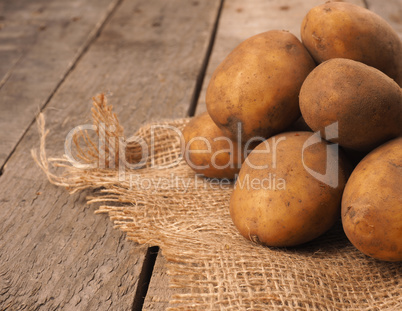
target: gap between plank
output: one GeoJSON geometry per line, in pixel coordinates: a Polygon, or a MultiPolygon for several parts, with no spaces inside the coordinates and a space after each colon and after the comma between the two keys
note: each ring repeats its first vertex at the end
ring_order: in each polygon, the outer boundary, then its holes
{"type": "Polygon", "coordinates": [[[218,27],[221,14],[224,3],[224,0],[221,0],[216,19],[213,27],[211,37],[207,49],[199,74],[198,74],[194,91],[187,114],[189,116],[194,116],[201,91],[210,58],[214,44],[218,27]]]}
{"type": "MultiPolygon", "coordinates": [[[[141,311],[143,307],[153,272],[157,256],[161,256],[158,246],[154,246],[148,248],[143,267],[140,274],[136,293],[135,294],[132,311],[141,311]]],[[[210,40],[208,44],[207,50],[201,66],[200,72],[197,76],[196,83],[193,94],[187,114],[189,116],[194,116],[196,108],[202,88],[207,68],[209,62],[216,36],[222,9],[224,4],[224,0],[221,0],[214,25],[212,31],[210,40]]]]}
{"type": "MultiPolygon", "coordinates": [[[[83,47],[77,53],[69,68],[67,70],[48,97],[43,105],[39,110],[38,115],[44,110],[53,97],[57,91],[85,54],[94,41],[99,37],[104,27],[110,19],[111,17],[124,0],[117,0],[114,5],[106,15],[104,19],[100,23],[99,27],[93,31],[93,33],[89,35],[87,42],[83,44],[83,47]]],[[[0,178],[4,172],[5,167],[7,163],[16,150],[18,146],[21,142],[29,130],[36,121],[37,115],[36,115],[19,139],[5,160],[2,166],[0,166],[0,178]]]]}
{"type": "Polygon", "coordinates": [[[138,281],[137,289],[135,294],[133,303],[132,307],[132,311],[141,311],[145,300],[153,272],[155,264],[159,251],[159,246],[148,247],[145,257],[141,272],[140,273],[138,281]]]}
{"type": "Polygon", "coordinates": [[[0,82],[0,89],[4,86],[10,77],[14,69],[20,62],[24,54],[25,53],[22,53],[17,60],[6,73],[3,78],[0,82]]]}

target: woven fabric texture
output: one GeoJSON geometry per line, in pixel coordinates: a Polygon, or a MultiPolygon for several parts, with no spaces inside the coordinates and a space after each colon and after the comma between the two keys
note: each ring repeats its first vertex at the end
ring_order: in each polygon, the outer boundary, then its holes
{"type": "Polygon", "coordinates": [[[101,153],[105,159],[106,165],[87,168],[72,166],[65,158],[47,159],[45,147],[46,131],[42,115],[38,123],[42,136],[40,152],[32,154],[52,183],[66,187],[72,192],[90,188],[101,189],[89,199],[89,203],[102,202],[96,213],[107,213],[117,228],[125,232],[129,240],[159,246],[168,263],[167,268],[170,275],[170,286],[181,289],[171,298],[169,310],[368,310],[402,310],[402,264],[383,262],[367,257],[353,247],[344,234],[340,222],[324,235],[308,244],[292,248],[269,248],[255,244],[245,239],[238,233],[231,220],[228,207],[233,184],[227,183],[223,185],[196,175],[181,158],[181,143],[178,132],[182,130],[189,119],[172,120],[144,126],[133,136],[138,141],[129,143],[124,150],[118,148],[117,139],[123,135],[123,130],[103,95],[94,98],[93,112],[94,123],[106,138],[102,148],[85,132],[77,133],[75,140],[75,155],[84,163],[97,163],[101,153]],[[136,167],[122,167],[117,158],[118,153],[125,152],[127,162],[137,163],[142,151],[138,137],[150,147],[148,158],[136,167]],[[52,174],[53,166],[61,167],[62,173],[52,174]]]}

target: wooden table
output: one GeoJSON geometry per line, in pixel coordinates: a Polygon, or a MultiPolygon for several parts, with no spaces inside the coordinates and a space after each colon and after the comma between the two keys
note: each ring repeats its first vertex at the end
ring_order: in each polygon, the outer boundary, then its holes
{"type": "MultiPolygon", "coordinates": [[[[311,0],[248,0],[70,0],[0,0],[0,199],[0,310],[164,310],[174,289],[169,289],[164,259],[155,247],[150,248],[127,241],[122,233],[115,229],[106,215],[94,215],[96,206],[88,206],[85,199],[90,191],[69,196],[66,190],[50,184],[31,158],[30,149],[38,147],[39,138],[34,119],[39,112],[44,111],[50,133],[48,137],[48,153],[52,156],[62,156],[65,136],[76,125],[88,123],[92,96],[106,91],[128,135],[144,123],[161,118],[175,118],[205,111],[205,88],[214,69],[230,50],[247,37],[271,29],[287,29],[298,36],[301,20],[310,8],[325,1],[311,0]]],[[[400,0],[352,0],[357,4],[368,7],[382,16],[402,35],[402,5],[400,0]]]]}

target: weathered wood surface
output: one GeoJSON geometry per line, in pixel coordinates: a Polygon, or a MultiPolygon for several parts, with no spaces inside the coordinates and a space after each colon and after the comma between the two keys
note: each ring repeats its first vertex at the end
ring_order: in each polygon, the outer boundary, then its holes
{"type": "MultiPolygon", "coordinates": [[[[70,196],[65,190],[51,185],[30,157],[30,149],[38,147],[38,137],[36,126],[30,126],[6,164],[0,180],[0,269],[0,310],[130,310],[132,305],[147,248],[125,240],[124,234],[112,229],[112,224],[106,215],[94,215],[95,206],[85,206],[85,197],[90,191],[70,196]]],[[[107,91],[114,95],[109,97],[129,135],[142,124],[152,119],[185,116],[195,88],[197,78],[202,66],[219,5],[219,1],[155,0],[125,0],[115,11],[100,33],[66,78],[58,77],[60,86],[54,94],[47,94],[51,99],[44,110],[50,132],[48,139],[48,153],[52,156],[61,155],[66,134],[75,126],[89,121],[90,97],[101,91],[107,91]]],[[[52,69],[45,67],[43,74],[51,74],[52,69]]],[[[1,91],[6,92],[5,84],[1,91]]]]}
{"type": "Polygon", "coordinates": [[[157,257],[150,282],[146,298],[145,299],[143,307],[143,311],[161,310],[165,310],[169,306],[169,302],[172,296],[177,290],[168,287],[169,280],[169,276],[167,273],[166,263],[166,259],[161,255],[161,251],[159,251],[158,257],[157,257]]]}
{"type": "MultiPolygon", "coordinates": [[[[128,134],[148,120],[184,116],[194,96],[221,1],[152,0],[52,1],[0,0],[0,107],[4,113],[0,114],[0,168],[6,160],[5,172],[0,178],[0,300],[0,310],[130,310],[138,287],[139,276],[144,267],[147,248],[125,240],[123,234],[113,229],[107,215],[94,215],[95,206],[85,206],[85,198],[91,191],[71,196],[63,189],[50,185],[30,157],[30,149],[38,146],[38,136],[35,126],[30,126],[35,114],[44,106],[49,128],[48,146],[50,155],[60,155],[66,134],[76,125],[88,122],[90,97],[101,91],[108,91],[113,94],[110,98],[128,134]],[[109,14],[112,18],[102,27],[109,14]]],[[[279,0],[270,1],[258,0],[225,0],[217,35],[196,113],[205,111],[205,88],[215,67],[236,45],[249,36],[271,29],[287,29],[298,36],[301,19],[311,6],[325,1],[279,0]]],[[[143,310],[164,310],[176,290],[168,288],[168,278],[165,259],[158,254],[143,310]]],[[[401,34],[400,0],[350,0],[363,6],[367,3],[370,9],[381,15],[401,34]]]]}
{"type": "Polygon", "coordinates": [[[55,90],[83,52],[96,36],[98,31],[119,1],[120,0],[102,0],[70,1],[58,0],[54,1],[40,0],[36,1],[18,0],[0,0],[0,7],[0,149],[0,168],[4,164],[7,158],[15,147],[27,128],[33,121],[35,116],[49,100],[55,90]]]}
{"type": "Polygon", "coordinates": [[[379,15],[387,21],[398,33],[401,39],[402,39],[402,0],[389,0],[385,1],[377,0],[364,0],[367,4],[367,8],[379,15]]]}

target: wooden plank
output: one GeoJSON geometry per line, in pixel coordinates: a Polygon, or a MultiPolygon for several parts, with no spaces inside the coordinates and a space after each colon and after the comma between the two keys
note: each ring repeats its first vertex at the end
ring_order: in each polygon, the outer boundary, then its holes
{"type": "Polygon", "coordinates": [[[402,41],[402,0],[390,0],[386,1],[376,0],[366,0],[367,5],[368,9],[369,9],[379,15],[387,21],[395,30],[399,35],[402,41]]]}
{"type": "Polygon", "coordinates": [[[146,298],[143,307],[142,311],[161,310],[165,310],[169,305],[169,301],[173,293],[178,292],[173,289],[169,288],[169,277],[167,273],[166,264],[166,259],[162,255],[160,250],[159,252],[154,267],[152,276],[146,298]]]}
{"type": "Polygon", "coordinates": [[[2,166],[36,115],[40,111],[56,88],[94,37],[106,18],[120,0],[101,0],[71,1],[57,0],[53,1],[41,0],[36,1],[20,0],[7,1],[3,0],[0,4],[0,144],[0,168],[2,166]]]}
{"type": "MultiPolygon", "coordinates": [[[[34,125],[27,132],[6,164],[0,180],[0,214],[2,218],[0,225],[0,310],[8,308],[12,310],[130,310],[138,284],[138,277],[143,266],[146,248],[125,240],[123,234],[113,229],[107,215],[94,215],[94,206],[85,206],[85,197],[90,192],[69,196],[64,189],[51,185],[30,158],[30,149],[38,146],[38,134],[34,125]]],[[[114,95],[109,97],[128,135],[132,134],[137,127],[151,119],[185,116],[201,67],[219,5],[218,1],[156,0],[125,0],[117,9],[98,37],[58,89],[45,109],[47,127],[50,131],[47,144],[49,156],[61,155],[66,135],[75,126],[90,121],[85,117],[90,111],[90,97],[101,91],[108,91],[114,95]]]]}
{"type": "MultiPolygon", "coordinates": [[[[235,46],[248,37],[258,33],[271,29],[286,29],[290,31],[300,38],[299,28],[303,17],[311,7],[322,3],[322,1],[311,1],[307,2],[303,1],[256,1],[226,0],[219,24],[217,36],[204,81],[204,85],[197,106],[197,114],[202,113],[205,109],[205,94],[206,86],[214,69],[235,46]]],[[[144,306],[144,310],[163,310],[167,308],[172,295],[177,292],[177,289],[172,289],[168,287],[169,277],[166,266],[166,260],[159,254],[155,264],[154,271],[144,306]]],[[[400,13],[399,0],[388,1],[386,7],[384,1],[368,0],[370,9],[381,15],[396,29],[402,24],[395,25],[395,23],[399,23],[397,17],[402,15],[400,13]]],[[[357,0],[349,2],[365,7],[364,1],[357,0]]]]}
{"type": "MultiPolygon", "coordinates": [[[[244,1],[240,0],[225,0],[219,23],[217,34],[212,53],[209,61],[206,75],[204,78],[204,84],[198,102],[195,113],[200,114],[206,110],[205,103],[205,93],[207,84],[212,74],[214,69],[235,46],[245,39],[255,34],[263,32],[272,29],[286,29],[290,31],[300,38],[300,25],[303,18],[310,8],[324,2],[320,0],[309,1],[295,0],[277,0],[273,1],[257,0],[244,1]]],[[[168,287],[169,277],[166,266],[166,260],[159,254],[156,261],[147,296],[144,305],[144,310],[150,311],[155,310],[165,310],[173,294],[177,293],[177,289],[173,289],[168,287]]],[[[348,1],[363,6],[363,1],[358,0],[348,1]]]]}
{"type": "MultiPolygon", "coordinates": [[[[208,66],[202,89],[196,109],[196,115],[206,111],[205,98],[206,88],[214,70],[230,52],[240,43],[249,37],[262,32],[275,29],[284,30],[288,30],[300,39],[300,26],[304,17],[311,8],[324,2],[321,0],[312,0],[308,1],[298,0],[277,0],[273,1],[255,0],[246,1],[238,0],[228,0],[224,2],[224,7],[211,57],[208,66]]],[[[363,0],[349,0],[348,2],[364,6],[363,0]]]]}

